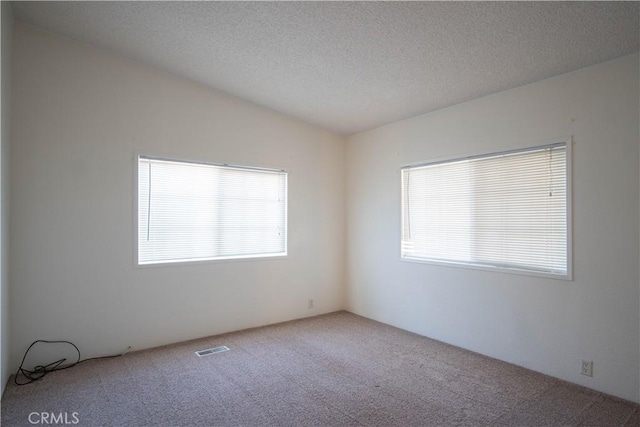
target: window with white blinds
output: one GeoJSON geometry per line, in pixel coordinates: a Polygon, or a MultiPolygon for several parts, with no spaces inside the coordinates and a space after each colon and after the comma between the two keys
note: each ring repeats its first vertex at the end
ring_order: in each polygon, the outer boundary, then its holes
{"type": "Polygon", "coordinates": [[[401,255],[404,259],[421,260],[486,268],[519,271],[565,278],[570,278],[569,175],[568,141],[538,147],[402,168],[402,232],[401,255]]]}
{"type": "Polygon", "coordinates": [[[285,171],[178,161],[138,156],[138,264],[149,264],[256,257],[283,256],[287,254],[287,175],[285,171]]]}

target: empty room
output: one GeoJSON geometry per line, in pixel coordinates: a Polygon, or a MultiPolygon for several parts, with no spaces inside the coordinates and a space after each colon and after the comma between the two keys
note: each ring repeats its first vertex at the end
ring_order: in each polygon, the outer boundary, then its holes
{"type": "Polygon", "coordinates": [[[0,298],[2,425],[166,426],[638,426],[640,416],[640,2],[187,2],[59,2],[1,1],[0,298]]]}

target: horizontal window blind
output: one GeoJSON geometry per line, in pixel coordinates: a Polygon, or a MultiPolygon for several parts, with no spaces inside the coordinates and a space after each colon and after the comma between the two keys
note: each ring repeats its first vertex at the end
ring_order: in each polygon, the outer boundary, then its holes
{"type": "Polygon", "coordinates": [[[448,262],[567,275],[568,270],[567,147],[565,142],[542,147],[402,168],[402,257],[407,258],[448,262]]]}
{"type": "Polygon", "coordinates": [[[287,172],[258,169],[164,160],[139,156],[138,161],[138,264],[286,255],[286,244],[287,172]]]}

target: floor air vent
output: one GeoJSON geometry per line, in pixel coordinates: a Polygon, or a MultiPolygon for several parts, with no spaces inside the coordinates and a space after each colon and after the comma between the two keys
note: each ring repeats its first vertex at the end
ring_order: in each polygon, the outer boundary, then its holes
{"type": "Polygon", "coordinates": [[[196,351],[195,354],[200,357],[206,356],[223,352],[230,350],[228,347],[224,346],[221,346],[213,348],[204,350],[196,351]]]}

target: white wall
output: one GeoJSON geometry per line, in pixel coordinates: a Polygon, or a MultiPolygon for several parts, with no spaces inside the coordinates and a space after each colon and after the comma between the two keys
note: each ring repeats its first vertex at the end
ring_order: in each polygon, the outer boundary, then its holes
{"type": "Polygon", "coordinates": [[[16,21],[14,36],[11,184],[11,241],[12,364],[16,365],[29,343],[37,339],[68,339],[79,345],[84,357],[118,353],[130,345],[138,349],[344,309],[344,138],[243,101],[16,21]],[[138,268],[134,266],[134,152],[220,162],[282,168],[289,171],[289,256],[285,259],[252,260],[138,268]],[[315,309],[307,309],[307,298],[315,298],[315,309]]]}
{"type": "Polygon", "coordinates": [[[9,172],[10,136],[9,116],[10,108],[10,89],[11,45],[13,25],[13,18],[10,3],[6,1],[1,1],[1,72],[1,118],[0,173],[0,314],[0,396],[3,392],[10,374],[9,343],[10,332],[9,327],[9,305],[8,232],[9,172]]]}
{"type": "Polygon", "coordinates": [[[627,399],[639,401],[640,317],[639,302],[639,85],[638,54],[609,62],[355,135],[347,142],[348,307],[355,313],[627,399]],[[489,152],[547,141],[573,135],[574,257],[574,281],[567,281],[399,261],[400,223],[400,166],[413,162],[489,152]],[[591,379],[579,374],[580,358],[594,360],[594,375],[591,379]]]}

